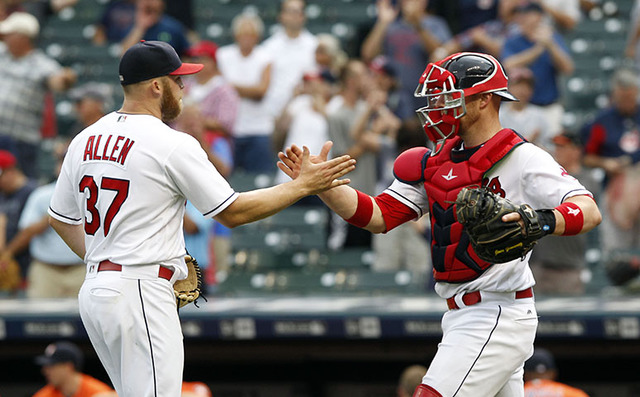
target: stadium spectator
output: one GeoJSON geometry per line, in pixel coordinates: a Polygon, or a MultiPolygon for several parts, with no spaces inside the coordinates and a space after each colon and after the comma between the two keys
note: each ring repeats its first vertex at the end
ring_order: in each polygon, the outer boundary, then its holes
{"type": "Polygon", "coordinates": [[[501,124],[506,128],[510,128],[514,129],[528,140],[550,151],[554,148],[550,139],[554,136],[549,136],[549,127],[547,119],[545,117],[543,109],[536,105],[531,104],[531,100],[535,85],[535,78],[530,69],[524,68],[515,68],[509,71],[509,90],[519,101],[506,102],[501,103],[500,120],[501,124]]]}
{"type": "MultiPolygon", "coordinates": [[[[17,233],[0,253],[2,257],[15,257],[27,249],[31,258],[27,273],[27,283],[26,294],[27,298],[76,298],[84,280],[86,272],[86,267],[81,258],[71,251],[65,243],[49,225],[47,212],[56,182],[52,183],[35,188],[26,201],[19,220],[17,233]]],[[[57,177],[66,149],[66,144],[60,143],[55,150],[56,158],[56,169],[55,174],[57,177]]]]}
{"type": "MultiPolygon", "coordinates": [[[[327,116],[327,107],[331,97],[332,85],[336,82],[329,70],[320,73],[316,72],[309,72],[304,74],[300,87],[290,100],[277,120],[273,138],[274,142],[274,148],[278,151],[288,147],[292,144],[307,146],[311,152],[319,152],[324,144],[329,138],[327,116]]],[[[291,179],[282,172],[278,172],[274,182],[281,183],[291,179]]],[[[308,198],[321,205],[320,200],[316,196],[308,198]]]]}
{"type": "MultiPolygon", "coordinates": [[[[205,288],[214,283],[215,279],[214,273],[219,270],[226,271],[229,267],[230,239],[230,230],[212,219],[204,216],[195,208],[191,202],[187,202],[186,210],[183,222],[186,249],[189,254],[196,258],[205,275],[205,288]],[[213,245],[211,250],[209,245],[213,245]],[[209,255],[212,250],[213,255],[209,255]],[[211,266],[212,262],[216,266],[211,266]]],[[[190,134],[198,140],[211,162],[225,178],[229,177],[233,168],[230,143],[226,138],[218,134],[207,136],[205,128],[205,119],[195,102],[185,106],[174,126],[177,130],[190,134]]]]}
{"type": "Polygon", "coordinates": [[[599,113],[591,124],[585,127],[585,153],[584,162],[587,166],[602,168],[606,173],[603,200],[603,221],[600,227],[600,241],[605,254],[618,250],[633,249],[640,249],[640,222],[638,192],[640,185],[640,106],[638,102],[640,95],[640,84],[636,73],[628,69],[620,69],[614,73],[611,82],[611,105],[599,113]]]}
{"type": "Polygon", "coordinates": [[[427,370],[425,366],[416,364],[406,367],[402,372],[398,382],[397,391],[397,397],[411,397],[418,385],[420,385],[423,377],[427,370]]]}
{"type": "Polygon", "coordinates": [[[195,32],[196,22],[194,17],[193,0],[165,0],[166,7],[164,12],[168,15],[178,20],[186,28],[189,41],[194,43],[200,40],[196,31],[195,32]]]}
{"type": "Polygon", "coordinates": [[[495,1],[461,0],[430,0],[428,8],[431,12],[444,18],[453,34],[458,34],[489,21],[497,19],[501,17],[501,13],[505,7],[508,9],[511,3],[521,0],[499,0],[495,1]]]}
{"type": "Polygon", "coordinates": [[[524,397],[531,397],[549,396],[560,397],[589,397],[585,392],[557,381],[558,374],[556,364],[551,352],[545,349],[536,348],[533,355],[524,363],[524,397]]]}
{"type": "Polygon", "coordinates": [[[437,61],[451,54],[461,52],[481,52],[490,54],[496,57],[500,57],[505,39],[510,32],[513,31],[513,11],[517,5],[517,0],[503,0],[498,2],[499,10],[496,17],[488,20],[459,32],[434,51],[431,55],[431,61],[437,61]]]}
{"type": "Polygon", "coordinates": [[[635,0],[630,17],[630,22],[624,55],[627,58],[632,62],[636,70],[640,71],[640,0],[635,0]]]}
{"type": "Polygon", "coordinates": [[[128,32],[135,23],[136,7],[136,0],[113,0],[108,3],[102,13],[99,21],[94,24],[95,30],[92,41],[96,45],[103,45],[109,43],[119,43],[125,38],[128,32]]]}
{"type": "Polygon", "coordinates": [[[543,9],[549,21],[562,33],[566,33],[574,29],[580,20],[581,18],[581,9],[580,0],[533,0],[538,2],[543,9]]]}
{"type": "Polygon", "coordinates": [[[32,0],[30,1],[20,1],[22,10],[36,16],[40,25],[44,26],[50,16],[57,14],[65,8],[72,7],[77,4],[79,0],[32,0]]]}
{"type": "Polygon", "coordinates": [[[114,108],[113,86],[105,83],[89,82],[77,87],[72,88],[68,93],[69,98],[74,102],[76,121],[68,131],[61,131],[60,135],[71,138],[88,126],[95,122],[114,108]]]}
{"type": "Polygon", "coordinates": [[[573,73],[574,65],[563,38],[554,28],[546,23],[544,9],[536,2],[527,2],[515,8],[515,20],[521,31],[510,35],[504,43],[502,54],[503,64],[507,70],[519,67],[526,67],[530,69],[535,77],[534,91],[530,102],[542,107],[545,113],[545,117],[549,122],[549,130],[552,137],[559,134],[562,128],[562,117],[564,110],[560,100],[560,89],[558,79],[560,75],[568,75],[573,73]]]}
{"type": "Polygon", "coordinates": [[[271,171],[275,171],[274,163],[275,155],[272,150],[271,139],[274,126],[274,120],[267,107],[265,96],[272,82],[271,73],[271,62],[270,55],[261,47],[257,46],[265,28],[262,21],[256,14],[239,14],[231,22],[235,43],[219,48],[216,54],[219,69],[226,80],[232,84],[240,96],[240,104],[233,129],[234,169],[253,173],[271,171]]]}
{"type": "Polygon", "coordinates": [[[49,344],[45,349],[44,354],[36,357],[35,362],[42,367],[42,372],[47,381],[47,385],[36,392],[32,397],[61,397],[65,396],[82,397],[94,397],[113,396],[113,389],[106,384],[88,375],[81,372],[84,359],[83,354],[79,347],[72,343],[64,341],[49,344]]]}
{"type": "MultiPolygon", "coordinates": [[[[341,90],[334,102],[338,107],[336,111],[328,114],[329,136],[334,143],[332,150],[332,156],[347,154],[358,160],[359,167],[350,174],[351,186],[358,186],[359,190],[367,192],[375,192],[378,177],[377,168],[377,152],[379,148],[380,133],[369,130],[365,127],[369,118],[383,108],[386,101],[386,94],[378,89],[370,91],[369,76],[367,68],[363,62],[358,60],[350,60],[345,67],[341,76],[341,90]]],[[[371,233],[346,223],[339,217],[332,213],[331,228],[329,239],[329,248],[336,250],[341,248],[357,246],[366,247],[371,247],[371,233]]],[[[386,125],[380,123],[378,127],[386,129],[386,125]]],[[[386,116],[385,122],[391,118],[386,116]]],[[[387,110],[386,115],[392,113],[387,110]]]]}
{"type": "MultiPolygon", "coordinates": [[[[415,285],[425,285],[431,270],[431,254],[429,242],[426,237],[430,226],[427,216],[415,221],[407,222],[384,234],[373,234],[372,239],[372,247],[375,254],[375,258],[370,268],[376,272],[407,270],[411,273],[412,281],[415,285]]],[[[393,163],[399,154],[413,147],[426,146],[426,137],[418,118],[404,122],[397,132],[394,141],[394,145],[387,147],[379,157],[378,169],[380,175],[376,192],[381,192],[394,180],[393,169],[393,163]]]]}
{"type": "Polygon", "coordinates": [[[209,143],[215,139],[215,135],[220,135],[231,138],[240,102],[240,98],[232,85],[226,81],[219,70],[216,57],[218,48],[215,43],[208,41],[201,41],[187,51],[187,55],[204,66],[200,72],[193,76],[188,76],[184,79],[185,87],[185,93],[184,102],[197,104],[203,119],[205,129],[209,143]]]}
{"type": "Polygon", "coordinates": [[[420,100],[414,97],[415,79],[422,74],[423,68],[429,61],[430,54],[452,37],[446,22],[440,17],[427,14],[426,9],[429,0],[399,0],[399,7],[392,5],[391,0],[378,0],[376,4],[377,18],[375,25],[363,42],[361,50],[362,58],[367,64],[380,54],[385,55],[397,70],[400,87],[405,102],[409,104],[410,109],[416,109],[423,106],[420,100]]]}
{"type": "Polygon", "coordinates": [[[340,73],[340,71],[348,59],[347,55],[343,50],[339,39],[334,35],[326,33],[321,33],[316,36],[318,43],[315,52],[315,61],[320,73],[324,71],[329,71],[336,80],[340,73]]]}
{"type": "Polygon", "coordinates": [[[154,40],[165,41],[172,45],[179,55],[183,55],[190,46],[186,29],[182,23],[165,12],[166,5],[164,0],[118,0],[108,5],[95,29],[93,42],[99,46],[108,43],[120,43],[122,54],[130,47],[141,40],[154,40]]]}
{"type": "Polygon", "coordinates": [[[48,92],[53,91],[62,92],[71,87],[76,81],[76,73],[70,68],[63,68],[34,45],[40,29],[36,18],[30,14],[22,12],[14,12],[6,19],[0,22],[0,33],[3,43],[0,47],[0,135],[12,137],[15,141],[18,161],[21,169],[28,177],[37,177],[39,154],[45,97],[48,92]]]}
{"type": "MultiPolygon", "coordinates": [[[[536,280],[536,292],[543,294],[574,295],[582,295],[585,291],[585,282],[584,273],[586,266],[587,234],[571,236],[549,236],[545,239],[540,240],[530,259],[530,266],[536,280]]],[[[578,134],[569,130],[551,139],[555,145],[554,158],[564,169],[597,197],[600,190],[600,183],[590,168],[583,167],[582,162],[583,145],[578,134]]]]}
{"type": "Polygon", "coordinates": [[[23,0],[2,0],[0,3],[0,21],[6,19],[11,13],[19,11],[24,11],[21,2],[23,0]]]}
{"type": "MultiPolygon", "coordinates": [[[[17,164],[17,160],[15,156],[9,152],[0,149],[0,251],[3,251],[9,242],[15,237],[18,232],[18,223],[27,199],[38,185],[36,181],[27,177],[21,170],[17,164]]],[[[27,250],[15,254],[15,258],[18,262],[21,268],[22,278],[26,277],[27,271],[30,261],[30,256],[27,250]]]]}
{"type": "Polygon", "coordinates": [[[373,59],[369,66],[375,85],[387,93],[387,100],[386,105],[396,116],[402,120],[409,120],[416,117],[415,113],[400,89],[400,83],[398,79],[398,73],[396,67],[384,55],[379,55],[373,59]]]}
{"type": "Polygon", "coordinates": [[[213,397],[210,389],[207,385],[202,382],[183,382],[182,391],[181,397],[213,397]]]}
{"type": "Polygon", "coordinates": [[[272,82],[266,95],[266,102],[269,112],[274,118],[280,115],[284,107],[293,94],[296,86],[301,80],[304,73],[315,69],[316,58],[315,53],[318,43],[317,38],[306,29],[305,4],[304,0],[282,0],[279,15],[280,28],[261,44],[264,49],[271,58],[272,64],[272,82]]]}

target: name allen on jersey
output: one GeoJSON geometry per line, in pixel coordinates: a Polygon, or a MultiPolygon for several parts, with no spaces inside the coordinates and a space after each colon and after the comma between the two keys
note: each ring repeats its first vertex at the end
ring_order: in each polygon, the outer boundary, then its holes
{"type": "Polygon", "coordinates": [[[103,141],[103,134],[91,135],[87,140],[84,152],[83,161],[101,160],[113,162],[123,165],[129,152],[135,141],[120,135],[114,138],[110,133],[103,141]]]}

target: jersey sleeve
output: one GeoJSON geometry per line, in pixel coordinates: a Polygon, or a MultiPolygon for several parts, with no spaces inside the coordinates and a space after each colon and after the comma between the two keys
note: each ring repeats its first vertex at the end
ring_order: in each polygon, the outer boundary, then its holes
{"type": "Polygon", "coordinates": [[[53,195],[50,202],[48,213],[55,219],[65,223],[77,225],[82,223],[84,215],[81,208],[78,206],[76,198],[80,190],[79,186],[75,185],[70,174],[73,161],[73,155],[76,151],[74,143],[78,140],[74,140],[68,150],[62,165],[61,170],[57,179],[53,195]]]}
{"type": "Polygon", "coordinates": [[[383,194],[387,194],[406,206],[415,213],[415,220],[421,217],[426,213],[428,213],[428,200],[423,183],[411,184],[401,182],[396,179],[388,188],[384,190],[383,194]]]}
{"type": "Polygon", "coordinates": [[[168,174],[172,179],[180,192],[204,215],[208,217],[213,217],[225,209],[239,196],[229,184],[208,160],[206,153],[194,138],[185,133],[185,138],[171,154],[167,159],[166,168],[168,174]]]}
{"type": "Polygon", "coordinates": [[[531,154],[524,165],[524,172],[522,180],[522,188],[526,202],[534,208],[553,208],[559,205],[567,199],[574,196],[583,195],[594,196],[578,180],[567,172],[563,167],[558,164],[550,154],[541,149],[537,148],[531,154]]]}

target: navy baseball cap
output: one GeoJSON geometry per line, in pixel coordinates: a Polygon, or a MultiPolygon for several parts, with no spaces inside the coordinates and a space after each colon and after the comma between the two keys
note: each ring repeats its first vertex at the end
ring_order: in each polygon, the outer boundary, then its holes
{"type": "Polygon", "coordinates": [[[161,41],[143,41],[137,43],[128,49],[121,58],[119,66],[119,77],[121,85],[128,85],[163,76],[172,75],[187,75],[197,73],[203,68],[203,64],[183,63],[180,59],[174,48],[169,44],[161,41]]]}
{"type": "Polygon", "coordinates": [[[555,370],[556,366],[555,361],[551,352],[545,349],[539,348],[534,350],[534,354],[525,362],[524,367],[524,371],[529,372],[543,373],[550,370],[555,370]]]}
{"type": "Polygon", "coordinates": [[[36,357],[35,362],[39,365],[44,366],[48,366],[56,364],[69,362],[73,363],[74,367],[79,370],[82,366],[83,362],[83,355],[80,349],[74,344],[69,342],[61,341],[62,342],[52,343],[46,347],[43,355],[36,357]]]}

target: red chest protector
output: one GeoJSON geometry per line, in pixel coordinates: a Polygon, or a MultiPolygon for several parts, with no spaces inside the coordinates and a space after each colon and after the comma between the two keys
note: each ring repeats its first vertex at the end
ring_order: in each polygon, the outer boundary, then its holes
{"type": "MultiPolygon", "coordinates": [[[[401,181],[417,176],[417,165],[420,164],[422,180],[429,199],[432,233],[432,257],[435,280],[454,283],[470,281],[478,277],[492,265],[478,258],[471,245],[468,235],[463,232],[463,226],[455,220],[453,203],[462,187],[473,185],[481,185],[486,172],[518,145],[526,141],[510,129],[503,129],[488,141],[466,160],[455,162],[451,159],[451,150],[460,145],[461,138],[457,137],[446,142],[444,148],[436,155],[431,157],[423,156],[420,163],[413,161],[416,167],[407,179],[397,175],[401,181]]],[[[405,153],[409,155],[413,148],[399,156],[398,161],[405,153]]]]}

